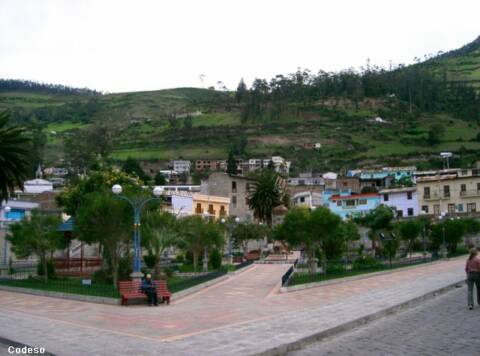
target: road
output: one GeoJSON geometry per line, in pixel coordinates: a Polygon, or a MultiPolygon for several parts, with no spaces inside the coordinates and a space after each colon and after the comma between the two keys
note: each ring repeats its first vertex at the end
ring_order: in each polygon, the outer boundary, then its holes
{"type": "Polygon", "coordinates": [[[345,356],[406,355],[467,356],[480,355],[480,307],[471,311],[466,308],[466,285],[448,293],[428,301],[414,308],[406,310],[398,314],[392,315],[335,337],[314,343],[303,349],[292,353],[289,355],[302,356],[338,355],[345,356]]]}

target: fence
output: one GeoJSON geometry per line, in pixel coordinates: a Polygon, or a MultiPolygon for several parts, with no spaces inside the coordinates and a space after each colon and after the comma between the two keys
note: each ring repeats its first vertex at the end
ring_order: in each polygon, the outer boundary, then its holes
{"type": "Polygon", "coordinates": [[[222,276],[227,274],[227,269],[221,269],[221,270],[201,275],[197,277],[185,278],[172,278],[168,280],[168,288],[172,293],[180,291],[211,280],[222,276]]]}
{"type": "Polygon", "coordinates": [[[59,275],[70,276],[87,276],[98,270],[102,268],[102,258],[94,257],[90,257],[86,258],[72,258],[68,259],[62,258],[53,258],[56,273],[59,275]]]}
{"type": "Polygon", "coordinates": [[[12,273],[0,277],[0,285],[13,287],[26,288],[64,293],[87,295],[116,298],[120,297],[116,287],[110,284],[99,283],[90,279],[50,277],[46,283],[44,277],[37,275],[36,269],[24,269],[22,270],[11,271],[12,273]]]}
{"type": "Polygon", "coordinates": [[[306,273],[296,273],[284,279],[286,273],[282,279],[282,286],[294,285],[299,284],[318,282],[332,279],[346,277],[398,268],[422,264],[432,262],[438,259],[437,257],[417,257],[417,258],[393,260],[391,265],[389,259],[371,259],[367,261],[369,262],[364,264],[356,262],[352,264],[346,264],[344,260],[340,261],[327,261],[327,269],[326,273],[321,272],[312,274],[306,273]]]}

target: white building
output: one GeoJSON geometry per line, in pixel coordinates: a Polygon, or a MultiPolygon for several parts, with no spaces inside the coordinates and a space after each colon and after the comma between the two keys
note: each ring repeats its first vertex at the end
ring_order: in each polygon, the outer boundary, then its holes
{"type": "Polygon", "coordinates": [[[304,192],[300,192],[293,195],[292,200],[294,206],[304,207],[311,208],[315,208],[323,205],[323,195],[322,193],[306,191],[304,192]]]}
{"type": "Polygon", "coordinates": [[[39,194],[44,192],[53,191],[53,186],[52,182],[42,179],[32,179],[34,180],[29,180],[24,182],[24,191],[25,193],[34,194],[39,194]]]}
{"type": "Polygon", "coordinates": [[[171,162],[171,166],[173,170],[179,173],[189,173],[191,169],[191,161],[187,160],[172,160],[171,162]]]}
{"type": "Polygon", "coordinates": [[[419,203],[418,203],[416,187],[406,187],[404,188],[383,189],[379,193],[381,197],[381,204],[391,207],[395,211],[397,217],[411,217],[419,215],[419,203]]]}

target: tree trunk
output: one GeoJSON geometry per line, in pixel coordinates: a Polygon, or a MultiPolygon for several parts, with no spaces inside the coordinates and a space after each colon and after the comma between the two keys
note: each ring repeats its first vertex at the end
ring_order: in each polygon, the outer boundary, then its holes
{"type": "Polygon", "coordinates": [[[116,251],[114,252],[112,251],[111,263],[112,265],[112,273],[113,285],[116,286],[118,285],[118,267],[119,269],[118,262],[118,256],[116,251]]]}
{"type": "Polygon", "coordinates": [[[198,254],[195,250],[193,253],[193,264],[194,270],[196,273],[198,262],[198,254]]]}
{"type": "Polygon", "coordinates": [[[47,261],[46,254],[43,254],[42,260],[43,259],[44,276],[44,282],[47,283],[48,281],[48,274],[47,261]]]}
{"type": "Polygon", "coordinates": [[[159,279],[161,274],[161,268],[160,266],[161,258],[160,256],[162,255],[158,254],[160,255],[156,256],[154,269],[155,277],[159,279]]]}

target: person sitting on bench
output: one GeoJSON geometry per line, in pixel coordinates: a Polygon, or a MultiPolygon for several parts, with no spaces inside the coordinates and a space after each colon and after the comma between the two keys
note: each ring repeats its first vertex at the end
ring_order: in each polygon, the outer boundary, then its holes
{"type": "Polygon", "coordinates": [[[158,306],[157,294],[157,290],[155,282],[151,280],[151,274],[147,274],[145,279],[142,282],[141,288],[142,292],[146,294],[147,296],[148,301],[148,305],[151,306],[153,305],[158,306]]]}

